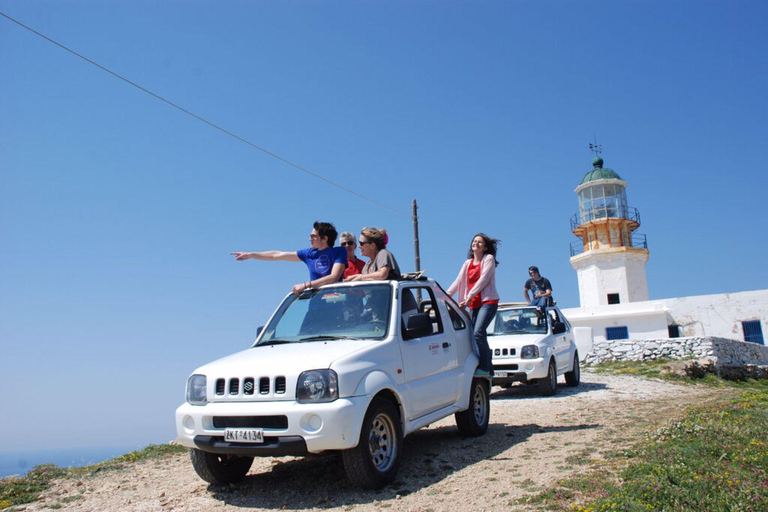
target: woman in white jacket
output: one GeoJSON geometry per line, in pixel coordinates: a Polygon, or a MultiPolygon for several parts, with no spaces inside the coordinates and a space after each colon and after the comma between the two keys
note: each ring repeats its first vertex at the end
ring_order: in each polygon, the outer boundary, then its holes
{"type": "Polygon", "coordinates": [[[491,238],[482,232],[473,237],[467,259],[462,266],[457,278],[449,288],[447,294],[452,296],[458,291],[459,307],[469,307],[473,326],[474,334],[480,360],[475,375],[485,377],[493,377],[491,352],[487,340],[487,329],[494,317],[498,308],[499,298],[495,283],[495,267],[499,264],[496,259],[497,247],[499,240],[491,238]]]}

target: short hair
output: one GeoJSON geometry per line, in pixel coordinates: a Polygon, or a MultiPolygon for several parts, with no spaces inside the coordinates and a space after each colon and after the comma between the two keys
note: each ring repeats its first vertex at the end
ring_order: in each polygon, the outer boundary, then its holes
{"type": "Polygon", "coordinates": [[[528,270],[529,270],[529,272],[533,271],[538,274],[540,273],[538,267],[536,266],[530,266],[528,270]]]}
{"type": "Polygon", "coordinates": [[[329,247],[333,246],[336,240],[337,236],[337,232],[335,228],[332,223],[315,221],[313,225],[314,229],[318,231],[317,232],[319,237],[327,237],[327,243],[329,247]]]}
{"type": "Polygon", "coordinates": [[[349,239],[352,241],[357,245],[357,241],[356,236],[351,232],[347,231],[340,233],[339,238],[341,240],[345,239],[349,239]]]}
{"type": "Polygon", "coordinates": [[[374,242],[379,250],[386,248],[386,229],[382,229],[365,227],[361,231],[361,235],[366,237],[370,241],[374,242]]]}
{"type": "Polygon", "coordinates": [[[467,259],[472,259],[474,256],[472,249],[472,242],[476,237],[480,237],[484,240],[486,248],[484,254],[490,254],[494,257],[495,265],[497,266],[500,264],[496,258],[497,250],[497,246],[501,244],[501,240],[492,238],[487,235],[483,233],[479,233],[472,237],[468,253],[467,259]]]}

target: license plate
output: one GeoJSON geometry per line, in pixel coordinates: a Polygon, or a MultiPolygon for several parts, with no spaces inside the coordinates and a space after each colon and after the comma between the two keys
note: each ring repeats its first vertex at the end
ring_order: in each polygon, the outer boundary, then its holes
{"type": "Polygon", "coordinates": [[[264,441],[263,429],[235,428],[227,428],[225,431],[225,441],[237,443],[263,443],[264,441]]]}
{"type": "Polygon", "coordinates": [[[508,376],[508,372],[504,371],[494,371],[494,377],[503,378],[507,378],[508,376]]]}

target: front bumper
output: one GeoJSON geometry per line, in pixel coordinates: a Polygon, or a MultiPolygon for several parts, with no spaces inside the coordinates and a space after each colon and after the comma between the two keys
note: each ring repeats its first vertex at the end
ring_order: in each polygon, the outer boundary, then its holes
{"type": "Polygon", "coordinates": [[[548,372],[548,358],[522,359],[515,357],[494,357],[492,361],[494,369],[494,376],[492,380],[493,385],[501,385],[510,384],[514,382],[522,382],[524,383],[535,380],[545,378],[548,372]]]}
{"type": "Polygon", "coordinates": [[[352,448],[358,444],[360,428],[370,397],[362,396],[340,399],[327,403],[302,404],[292,401],[248,402],[216,402],[201,406],[195,406],[185,403],[176,410],[176,425],[178,440],[182,445],[214,453],[255,456],[275,456],[294,455],[352,448]],[[264,430],[264,443],[233,443],[224,441],[225,425],[236,425],[243,422],[259,422],[266,418],[272,419],[263,426],[256,425],[264,430]],[[272,420],[277,417],[283,418],[278,425],[272,420]]]}

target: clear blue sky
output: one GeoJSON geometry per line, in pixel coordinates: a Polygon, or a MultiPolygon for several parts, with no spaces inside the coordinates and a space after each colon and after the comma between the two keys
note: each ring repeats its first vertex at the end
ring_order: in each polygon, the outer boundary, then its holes
{"type": "Polygon", "coordinates": [[[170,441],[174,436],[173,411],[183,399],[185,379],[196,366],[248,346],[277,303],[307,272],[300,263],[234,262],[230,251],[303,248],[313,220],[333,221],[340,231],[378,225],[391,231],[391,248],[405,271],[414,269],[410,201],[419,201],[422,267],[445,286],[455,277],[473,235],[480,230],[502,240],[497,278],[502,300],[520,300],[527,267],[535,263],[552,282],[556,299],[562,307],[578,307],[577,279],[569,263],[570,219],[578,207],[574,189],[591,168],[593,136],[603,145],[605,164],[628,182],[628,204],[639,209],[651,256],[647,269],[651,299],[767,288],[765,211],[768,120],[768,4],[762,1],[477,1],[282,1],[278,2],[0,1],[0,11],[185,108],[285,158],[404,213],[394,212],[328,185],[215,130],[94,67],[11,22],[0,17],[0,423],[0,451],[37,448],[110,446],[170,441]]]}

